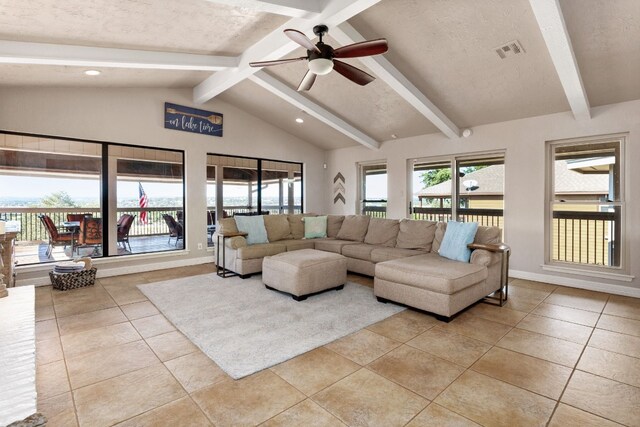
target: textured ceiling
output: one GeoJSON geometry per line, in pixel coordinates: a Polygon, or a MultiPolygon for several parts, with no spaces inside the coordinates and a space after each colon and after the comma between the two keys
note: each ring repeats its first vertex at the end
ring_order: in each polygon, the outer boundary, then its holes
{"type": "MultiPolygon", "coordinates": [[[[348,22],[366,38],[387,37],[390,48],[385,57],[395,66],[460,128],[571,110],[533,14],[528,0],[383,0],[348,22]],[[501,60],[493,49],[511,40],[519,40],[526,53],[501,60]]],[[[286,17],[220,5],[204,0],[92,0],[0,0],[0,40],[8,40],[226,55],[237,55],[287,21],[286,17]]],[[[591,106],[640,99],[640,0],[559,0],[591,106]]],[[[335,72],[318,78],[313,88],[304,95],[379,141],[389,140],[392,134],[403,137],[439,131],[379,78],[364,88],[352,83],[335,72]]],[[[104,69],[101,76],[93,79],[82,75],[83,67],[0,65],[0,85],[128,87],[193,87],[212,74],[207,72],[124,69],[104,69]]],[[[293,121],[301,111],[252,82],[245,81],[223,93],[221,98],[291,133],[326,149],[356,145],[353,141],[309,115],[302,126],[293,121]]],[[[305,61],[266,69],[294,89],[306,71],[305,61]]],[[[347,59],[349,63],[366,70],[357,59],[347,59]]],[[[341,45],[330,38],[331,27],[326,42],[336,47],[341,45]]],[[[286,57],[306,54],[302,48],[286,57]]]]}
{"type": "Polygon", "coordinates": [[[239,55],[247,48],[286,21],[285,17],[261,13],[242,8],[233,8],[201,0],[93,0],[88,2],[84,0],[0,0],[0,39],[8,40],[150,50],[175,51],[195,53],[227,55],[239,55]]]}

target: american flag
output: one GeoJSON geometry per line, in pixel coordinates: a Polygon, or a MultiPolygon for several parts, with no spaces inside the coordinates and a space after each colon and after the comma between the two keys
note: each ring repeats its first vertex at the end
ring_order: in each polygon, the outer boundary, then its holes
{"type": "MultiPolygon", "coordinates": [[[[146,208],[148,205],[148,199],[146,194],[140,182],[139,183],[139,207],[142,208],[146,208]]],[[[140,223],[145,224],[149,223],[148,222],[147,217],[147,212],[145,211],[141,211],[139,219],[140,219],[140,223]]]]}

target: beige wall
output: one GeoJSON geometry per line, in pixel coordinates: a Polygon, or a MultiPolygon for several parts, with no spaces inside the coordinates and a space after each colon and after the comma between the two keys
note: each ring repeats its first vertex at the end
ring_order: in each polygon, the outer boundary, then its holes
{"type": "Polygon", "coordinates": [[[411,189],[406,188],[411,172],[410,159],[505,149],[505,240],[512,248],[511,268],[523,277],[551,280],[568,285],[597,287],[605,283],[609,289],[640,296],[640,285],[637,278],[630,282],[600,277],[558,273],[542,269],[545,251],[544,227],[545,211],[545,141],[560,139],[628,132],[626,159],[627,208],[626,235],[628,239],[627,263],[631,275],[640,276],[640,264],[629,262],[640,256],[640,227],[638,227],[640,211],[640,169],[640,100],[594,108],[591,120],[582,123],[575,120],[570,112],[498,123],[475,127],[470,138],[449,139],[441,134],[432,134],[384,142],[378,151],[355,147],[330,151],[327,156],[326,197],[330,213],[352,213],[356,212],[357,162],[387,159],[388,173],[388,218],[406,218],[411,189]],[[346,204],[333,203],[333,178],[338,171],[346,177],[346,204]]]}
{"type": "MultiPolygon", "coordinates": [[[[186,161],[186,194],[188,222],[187,253],[169,258],[136,260],[119,258],[117,262],[108,262],[99,267],[99,272],[106,275],[111,268],[123,273],[129,267],[164,268],[172,263],[202,261],[202,257],[212,258],[211,252],[207,252],[206,235],[203,231],[206,226],[206,153],[216,153],[304,162],[305,188],[304,199],[307,211],[323,212],[325,204],[323,194],[317,191],[307,191],[313,184],[326,181],[323,166],[326,152],[224,102],[215,100],[205,104],[201,108],[224,114],[224,137],[220,138],[164,129],[163,118],[164,101],[193,106],[190,89],[91,89],[30,87],[26,88],[0,87],[0,129],[4,130],[132,144],[144,146],[184,149],[186,161]],[[202,244],[204,249],[198,250],[198,243],[202,244]]],[[[42,276],[41,272],[23,272],[19,276],[22,280],[42,276]]]]}

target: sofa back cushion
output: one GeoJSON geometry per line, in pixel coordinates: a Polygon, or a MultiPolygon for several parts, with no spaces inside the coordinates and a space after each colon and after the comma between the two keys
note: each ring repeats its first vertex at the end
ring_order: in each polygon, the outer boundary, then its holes
{"type": "Polygon", "coordinates": [[[345,217],[342,215],[327,215],[327,237],[332,238],[336,237],[343,223],[345,217]]]}
{"type": "Polygon", "coordinates": [[[224,218],[219,220],[217,230],[220,233],[236,233],[239,231],[237,227],[236,222],[234,218],[224,218]]]}
{"type": "Polygon", "coordinates": [[[369,225],[370,217],[366,215],[347,215],[344,219],[343,223],[336,237],[337,239],[344,240],[363,242],[369,225]]]}
{"type": "Polygon", "coordinates": [[[445,222],[438,222],[436,226],[436,229],[433,242],[432,245],[431,252],[434,253],[438,253],[439,251],[442,240],[446,231],[446,227],[447,223],[445,222]]]}
{"type": "Polygon", "coordinates": [[[430,251],[435,236],[437,223],[432,221],[401,219],[399,226],[399,231],[396,244],[396,248],[430,251]]]}
{"type": "Polygon", "coordinates": [[[255,216],[240,216],[234,217],[239,231],[249,233],[246,237],[247,243],[250,245],[268,243],[267,233],[262,215],[257,215],[255,216]]]}
{"type": "Polygon", "coordinates": [[[292,214],[288,215],[288,219],[291,233],[291,239],[302,239],[304,236],[304,224],[302,220],[303,217],[316,216],[316,214],[308,213],[306,214],[292,214]]]}
{"type": "Polygon", "coordinates": [[[364,243],[372,245],[379,245],[389,247],[395,247],[399,229],[399,221],[392,219],[370,218],[368,229],[364,239],[364,243]]]}
{"type": "Polygon", "coordinates": [[[291,235],[291,231],[287,215],[265,215],[263,218],[269,242],[273,242],[281,240],[289,239],[291,235]]]}

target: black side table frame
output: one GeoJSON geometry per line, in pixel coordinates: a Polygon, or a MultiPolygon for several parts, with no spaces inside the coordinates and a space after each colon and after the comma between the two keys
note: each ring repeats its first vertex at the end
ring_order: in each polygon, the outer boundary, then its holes
{"type": "Polygon", "coordinates": [[[241,275],[226,268],[226,259],[225,240],[229,238],[236,237],[246,237],[249,233],[241,232],[237,232],[233,233],[218,233],[216,239],[216,273],[219,277],[226,278],[239,276],[241,275]],[[222,263],[220,263],[220,251],[222,251],[222,263]]]}

